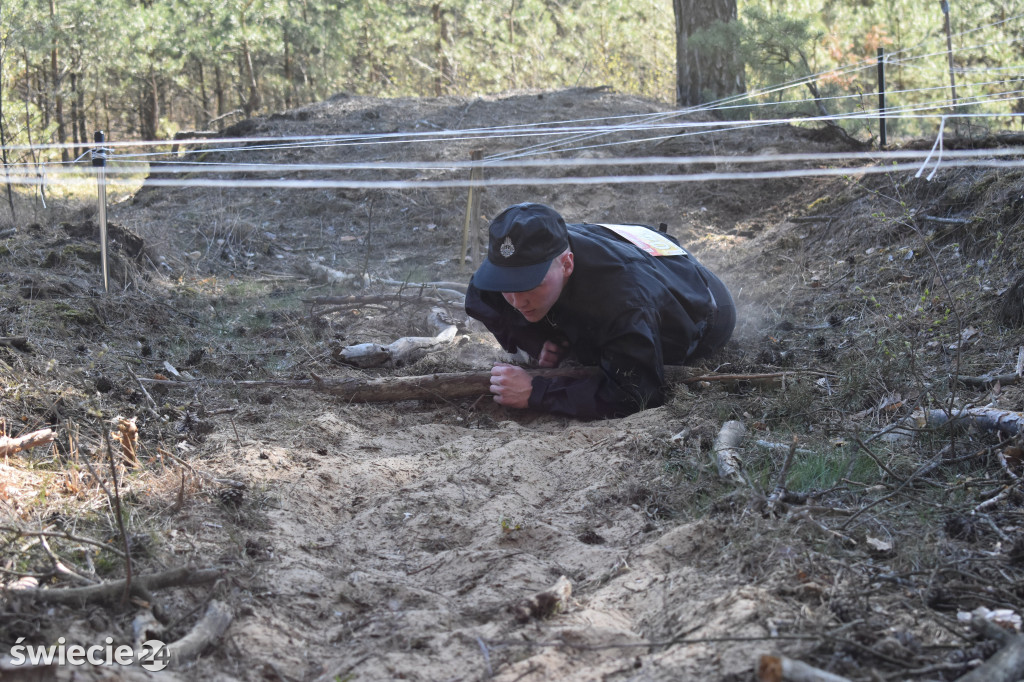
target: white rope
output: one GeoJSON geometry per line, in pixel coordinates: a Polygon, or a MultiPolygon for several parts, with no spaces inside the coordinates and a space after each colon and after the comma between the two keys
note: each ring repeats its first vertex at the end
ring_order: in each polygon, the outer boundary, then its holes
{"type": "MultiPolygon", "coordinates": [[[[304,164],[284,167],[275,164],[239,163],[226,165],[203,162],[179,162],[157,167],[161,172],[195,172],[198,167],[210,172],[226,172],[227,168],[248,172],[271,168],[275,171],[301,170],[337,170],[403,168],[410,170],[423,170],[441,168],[450,169],[472,167],[471,162],[438,165],[425,162],[415,162],[405,166],[390,164],[360,164],[312,165],[304,164]]],[[[674,132],[670,135],[641,138],[590,146],[602,146],[610,144],[637,143],[672,137],[682,137],[692,133],[680,132],[690,126],[702,132],[710,128],[723,133],[729,130],[745,130],[754,127],[785,124],[845,121],[860,119],[872,119],[879,113],[875,109],[855,114],[841,115],[833,117],[803,117],[749,121],[683,122],[653,126],[647,125],[645,129],[670,129],[674,132]]],[[[903,108],[886,109],[889,120],[934,118],[920,113],[942,109],[948,112],[949,102],[944,99],[928,105],[908,105],[903,108]]],[[[112,157],[111,174],[126,174],[134,172],[128,169],[133,164],[142,164],[129,155],[112,157]]],[[[1021,118],[1021,114],[971,114],[955,115],[943,114],[943,120],[950,118],[1021,118]]],[[[82,169],[76,166],[59,163],[51,167],[51,173],[57,175],[63,172],[80,173],[82,169]]],[[[485,163],[498,167],[515,167],[504,160],[496,158],[485,163]]],[[[978,98],[964,98],[956,104],[961,109],[978,102],[978,98]]],[[[989,96],[1004,98],[1019,95],[1024,91],[1017,90],[998,93],[989,96]]],[[[11,164],[10,169],[29,168],[29,164],[21,165],[11,164]]],[[[266,148],[279,148],[279,145],[270,145],[266,148]]],[[[32,164],[31,168],[36,169],[39,164],[32,164]]]]}
{"type": "MultiPolygon", "coordinates": [[[[739,165],[813,163],[829,164],[864,161],[880,163],[903,160],[928,160],[934,153],[915,150],[891,150],[874,152],[849,152],[783,153],[750,155],[652,156],[612,158],[572,158],[533,160],[495,161],[488,165],[492,168],[514,169],[583,168],[592,167],[637,166],[644,167],[666,165],[674,166],[720,164],[739,165]]],[[[320,164],[273,163],[259,164],[215,163],[201,164],[203,172],[210,174],[252,173],[259,172],[268,174],[321,172],[328,173],[359,171],[443,171],[462,172],[476,167],[479,163],[471,161],[412,161],[408,162],[359,162],[320,164]]],[[[962,160],[1024,156],[1024,149],[1014,148],[949,150],[949,157],[962,160]]],[[[198,166],[189,164],[160,165],[154,172],[160,175],[195,174],[198,166]]],[[[106,176],[132,176],[138,174],[132,170],[113,166],[106,169],[106,176]]],[[[53,169],[59,174],[78,176],[92,169],[53,169]]],[[[32,167],[27,164],[11,165],[16,174],[31,175],[32,167]]]]}
{"type": "MultiPolygon", "coordinates": [[[[201,168],[205,173],[261,172],[265,173],[330,172],[361,170],[407,170],[411,171],[462,170],[476,166],[476,162],[373,162],[330,164],[301,164],[180,162],[163,164],[150,169],[165,175],[192,173],[201,168]]],[[[594,159],[581,159],[530,161],[521,157],[517,160],[494,159],[486,163],[489,167],[504,168],[569,165],[577,166],[596,165],[637,165],[701,163],[749,163],[803,160],[834,161],[857,158],[849,154],[818,153],[809,156],[793,155],[760,155],[753,157],[702,157],[694,162],[693,157],[594,159]]],[[[796,118],[749,121],[717,122],[698,122],[694,124],[699,130],[713,125],[723,133],[731,129],[746,130],[753,127],[786,123],[844,120],[856,118],[874,118],[875,111],[860,114],[832,117],[796,118]]],[[[138,174],[134,166],[143,164],[129,158],[114,158],[106,173],[111,176],[138,174]]],[[[53,175],[82,174],[83,168],[56,163],[49,171],[53,175]]],[[[683,137],[691,133],[680,132],[677,124],[663,124],[674,131],[672,135],[622,142],[631,144],[672,137],[683,137]]],[[[1003,114],[943,114],[943,127],[947,118],[976,118],[980,116],[1014,116],[1021,118],[1021,114],[1011,115],[1003,114]]],[[[38,164],[10,164],[9,169],[25,174],[38,172],[38,164]]],[[[971,153],[980,156],[990,156],[1003,150],[977,150],[971,153]]],[[[905,115],[901,118],[932,118],[925,115],[905,115]]],[[[966,99],[958,103],[961,108],[973,103],[966,99]]],[[[947,104],[944,100],[941,105],[948,110],[947,104]]]]}
{"type": "Polygon", "coordinates": [[[946,119],[943,115],[940,125],[936,141],[921,167],[917,172],[914,177],[919,178],[930,160],[932,155],[937,147],[939,151],[939,155],[934,168],[927,178],[928,181],[931,181],[937,171],[942,159],[943,145],[943,135],[946,119]]]}
{"type": "MultiPolygon", "coordinates": [[[[680,113],[690,114],[700,111],[716,111],[726,108],[740,108],[742,104],[729,103],[782,91],[816,81],[826,75],[842,75],[872,68],[877,64],[877,60],[869,58],[853,64],[823,71],[773,87],[767,90],[746,93],[682,111],[680,113]]],[[[488,158],[514,158],[519,155],[528,155],[552,149],[558,145],[549,142],[542,145],[536,145],[488,158]]],[[[948,55],[948,50],[906,58],[890,59],[894,55],[900,55],[905,51],[901,50],[886,55],[886,62],[898,66],[913,60],[919,60],[948,55]]],[[[1015,43],[1015,37],[1006,40],[989,42],[977,45],[958,48],[959,53],[968,52],[998,45],[1015,43]]],[[[996,26],[1024,15],[1022,14],[994,23],[987,26],[996,26]]],[[[562,144],[570,144],[594,136],[566,140],[562,144]]],[[[958,33],[957,36],[966,35],[986,27],[977,28],[958,33]]],[[[905,94],[933,89],[911,89],[900,91],[905,94]]],[[[816,98],[822,102],[851,96],[816,98]]]]}
{"type": "MultiPolygon", "coordinates": [[[[715,132],[725,133],[775,125],[805,123],[847,121],[862,119],[874,121],[882,110],[875,109],[853,114],[843,114],[832,116],[796,117],[784,119],[763,119],[751,122],[717,122],[709,125],[717,126],[715,132]]],[[[950,108],[950,101],[945,99],[926,106],[907,105],[903,108],[885,108],[887,118],[890,122],[906,119],[918,120],[935,118],[935,114],[929,115],[923,114],[895,116],[902,111],[912,112],[925,111],[944,111],[950,108]]],[[[576,151],[629,144],[651,143],[663,140],[704,134],[709,131],[703,130],[688,132],[681,132],[677,129],[672,134],[576,147],[557,150],[563,152],[576,151]]],[[[982,114],[977,112],[946,116],[954,118],[1021,118],[1022,114],[1006,113],[982,114]]],[[[968,107],[978,102],[971,100],[959,100],[956,107],[968,107]]],[[[533,154],[521,154],[512,158],[522,158],[533,154]]],[[[544,152],[553,151],[547,148],[544,152]]]]}
{"type": "MultiPolygon", "coordinates": [[[[617,118],[639,120],[619,125],[585,126],[570,127],[571,120],[548,124],[528,124],[463,130],[420,132],[411,131],[381,134],[349,134],[333,136],[293,136],[226,138],[168,141],[106,142],[105,146],[115,149],[154,146],[204,146],[203,152],[239,152],[322,146],[382,144],[400,144],[441,141],[447,143],[455,141],[517,137],[534,135],[547,136],[559,135],[590,136],[630,131],[655,130],[671,127],[717,127],[729,124],[721,122],[695,122],[651,123],[703,111],[723,110],[727,108],[777,106],[815,101],[812,97],[799,100],[785,100],[773,103],[752,103],[744,105],[724,105],[713,109],[701,107],[665,112],[617,117],[583,119],[579,121],[613,120],[617,118]],[[232,145],[219,148],[208,145],[232,145]]],[[[26,145],[8,146],[8,151],[48,150],[67,149],[81,146],[68,143],[30,146],[26,145]]],[[[878,93],[868,92],[863,94],[843,95],[821,98],[822,102],[869,97],[878,93]]],[[[946,86],[931,87],[891,91],[892,95],[943,90],[946,86]]],[[[149,158],[166,154],[159,152],[148,154],[118,154],[118,158],[149,158]]],[[[1014,95],[1019,90],[985,95],[989,99],[1014,95]]],[[[978,84],[963,83],[964,88],[998,84],[1005,81],[991,81],[978,84]]],[[[796,119],[765,119],[766,124],[790,122],[796,119]]],[[[763,95],[764,91],[743,95],[748,98],[763,95]]],[[[838,114],[837,117],[849,118],[858,114],[838,114]]],[[[493,158],[512,158],[512,153],[493,158]]],[[[868,111],[858,115],[866,117],[873,115],[868,111]]],[[[886,109],[894,112],[900,109],[886,109]]]]}
{"type": "Polygon", "coordinates": [[[1024,78],[1024,65],[1014,65],[1016,66],[994,67],[954,67],[953,71],[960,74],[977,73],[1002,72],[1013,71],[1022,74],[1016,78],[1024,78]]]}
{"type": "MultiPolygon", "coordinates": [[[[676,183],[734,180],[752,180],[861,175],[910,171],[921,168],[918,163],[895,163],[888,165],[871,164],[853,167],[816,167],[784,170],[711,172],[684,174],[658,174],[542,177],[524,177],[471,179],[367,180],[345,179],[287,179],[282,177],[269,179],[230,179],[166,177],[148,178],[147,186],[259,189],[349,189],[372,190],[433,189],[463,189],[472,186],[529,186],[676,183]]],[[[960,168],[1024,168],[1024,158],[1007,159],[989,158],[946,158],[946,166],[960,168]]],[[[11,177],[12,184],[37,185],[41,182],[34,176],[11,177]]],[[[66,178],[66,184],[91,185],[95,182],[86,177],[66,178]]],[[[730,162],[730,157],[719,157],[718,162],[730,162]]]]}
{"type": "MultiPolygon", "coordinates": [[[[205,152],[218,151],[236,154],[277,149],[349,145],[430,143],[472,140],[511,139],[536,135],[550,137],[562,135],[563,139],[544,142],[487,157],[488,161],[509,159],[557,150],[564,151],[573,149],[569,145],[616,133],[659,130],[673,126],[677,129],[702,125],[672,120],[698,113],[748,107],[786,106],[814,101],[810,99],[757,102],[752,100],[806,85],[826,75],[846,75],[872,68],[877,64],[877,59],[869,58],[851,64],[829,69],[765,89],[736,95],[703,105],[673,111],[613,117],[576,119],[542,124],[538,123],[447,131],[358,134],[327,136],[254,137],[135,142],[106,142],[108,148],[166,147],[170,145],[179,147],[202,146],[205,152]],[[596,121],[623,121],[619,125],[581,126],[577,124],[596,121]]],[[[912,48],[906,48],[886,54],[886,63],[895,66],[911,66],[909,62],[947,55],[947,50],[913,56],[901,56],[937,37],[933,35],[912,48]]],[[[777,118],[754,122],[744,127],[817,120],[847,120],[877,116],[879,112],[866,110],[858,114],[839,114],[834,117],[795,119],[777,118]]],[[[68,149],[81,146],[69,143],[34,146],[10,146],[9,151],[68,149]]],[[[957,38],[1024,17],[1019,14],[1005,19],[956,33],[957,38]]],[[[961,53],[1014,42],[1015,38],[958,48],[961,53]]],[[[861,93],[817,98],[820,102],[839,101],[866,97],[876,93],[861,93]]],[[[971,104],[1008,98],[1013,91],[976,97],[971,104]]],[[[118,154],[119,159],[164,157],[164,152],[118,154]]],[[[902,111],[926,111],[928,106],[908,104],[906,108],[886,108],[887,116],[902,111]]],[[[666,139],[662,137],[574,147],[581,150],[602,146],[666,139]]],[[[902,95],[944,89],[943,86],[892,91],[902,95]]],[[[712,124],[704,127],[717,130],[727,126],[712,124]]],[[[964,84],[959,87],[983,87],[987,84],[964,84]]],[[[934,104],[935,109],[949,104],[934,104]]]]}

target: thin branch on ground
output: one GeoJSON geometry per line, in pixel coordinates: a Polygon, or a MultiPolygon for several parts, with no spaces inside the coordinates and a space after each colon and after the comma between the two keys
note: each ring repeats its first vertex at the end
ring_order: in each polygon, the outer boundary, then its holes
{"type": "Polygon", "coordinates": [[[98,547],[115,554],[123,558],[124,554],[121,550],[106,543],[74,535],[66,531],[53,531],[41,530],[37,531],[10,526],[0,526],[0,532],[7,532],[15,534],[14,540],[21,536],[29,536],[59,538],[90,545],[98,547]]]}
{"type": "MultiPolygon", "coordinates": [[[[127,580],[116,580],[91,586],[72,588],[41,588],[16,591],[17,595],[35,601],[52,604],[77,604],[111,602],[119,599],[129,587],[127,580]]],[[[212,582],[226,574],[222,569],[195,569],[187,567],[180,567],[159,573],[136,575],[130,586],[133,592],[140,590],[148,591],[171,587],[190,586],[212,582]]]]}

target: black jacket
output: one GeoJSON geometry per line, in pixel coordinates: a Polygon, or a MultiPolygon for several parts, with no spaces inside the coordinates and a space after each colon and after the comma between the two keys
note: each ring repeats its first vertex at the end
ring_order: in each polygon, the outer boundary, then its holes
{"type": "Polygon", "coordinates": [[[545,341],[565,339],[578,362],[601,368],[598,376],[585,379],[534,377],[529,407],[582,418],[621,416],[663,404],[663,364],[682,364],[693,354],[705,331],[714,306],[702,265],[691,255],[653,257],[606,228],[591,224],[568,224],[569,243],[574,255],[574,270],[555,305],[544,320],[531,324],[498,293],[478,290],[470,281],[466,302],[467,313],[485,324],[506,351],[513,353],[522,349],[537,358],[545,341]]]}

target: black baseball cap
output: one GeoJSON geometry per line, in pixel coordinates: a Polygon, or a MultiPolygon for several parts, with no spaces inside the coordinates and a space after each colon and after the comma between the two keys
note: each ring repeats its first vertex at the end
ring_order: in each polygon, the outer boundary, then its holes
{"type": "Polygon", "coordinates": [[[566,224],[560,214],[549,207],[538,203],[522,203],[507,208],[492,221],[489,227],[489,241],[487,257],[473,276],[472,283],[480,290],[503,292],[519,292],[533,289],[542,282],[552,261],[569,247],[566,224]]]}

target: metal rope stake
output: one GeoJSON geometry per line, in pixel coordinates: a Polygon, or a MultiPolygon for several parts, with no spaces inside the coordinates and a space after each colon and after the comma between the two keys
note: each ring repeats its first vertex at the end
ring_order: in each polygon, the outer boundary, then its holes
{"type": "Polygon", "coordinates": [[[883,149],[887,146],[886,125],[886,96],[885,73],[885,61],[884,48],[878,46],[877,51],[878,96],[879,119],[880,135],[880,143],[879,148],[883,149]]]}
{"type": "Polygon", "coordinates": [[[107,228],[106,209],[106,185],[105,180],[106,150],[102,145],[106,139],[102,131],[96,131],[94,135],[94,142],[98,145],[92,149],[92,166],[96,168],[98,196],[98,202],[101,250],[101,257],[104,291],[108,292],[107,228]]]}
{"type": "MultiPolygon", "coordinates": [[[[470,248],[469,254],[472,267],[476,268],[480,261],[479,248],[479,230],[477,226],[479,211],[481,187],[475,183],[482,181],[482,168],[477,164],[471,168],[470,179],[474,184],[470,184],[464,228],[462,237],[461,248],[458,258],[460,272],[464,270],[467,253],[467,244],[470,248]]],[[[483,153],[482,149],[471,150],[471,161],[476,162],[482,161],[483,153]]]]}

